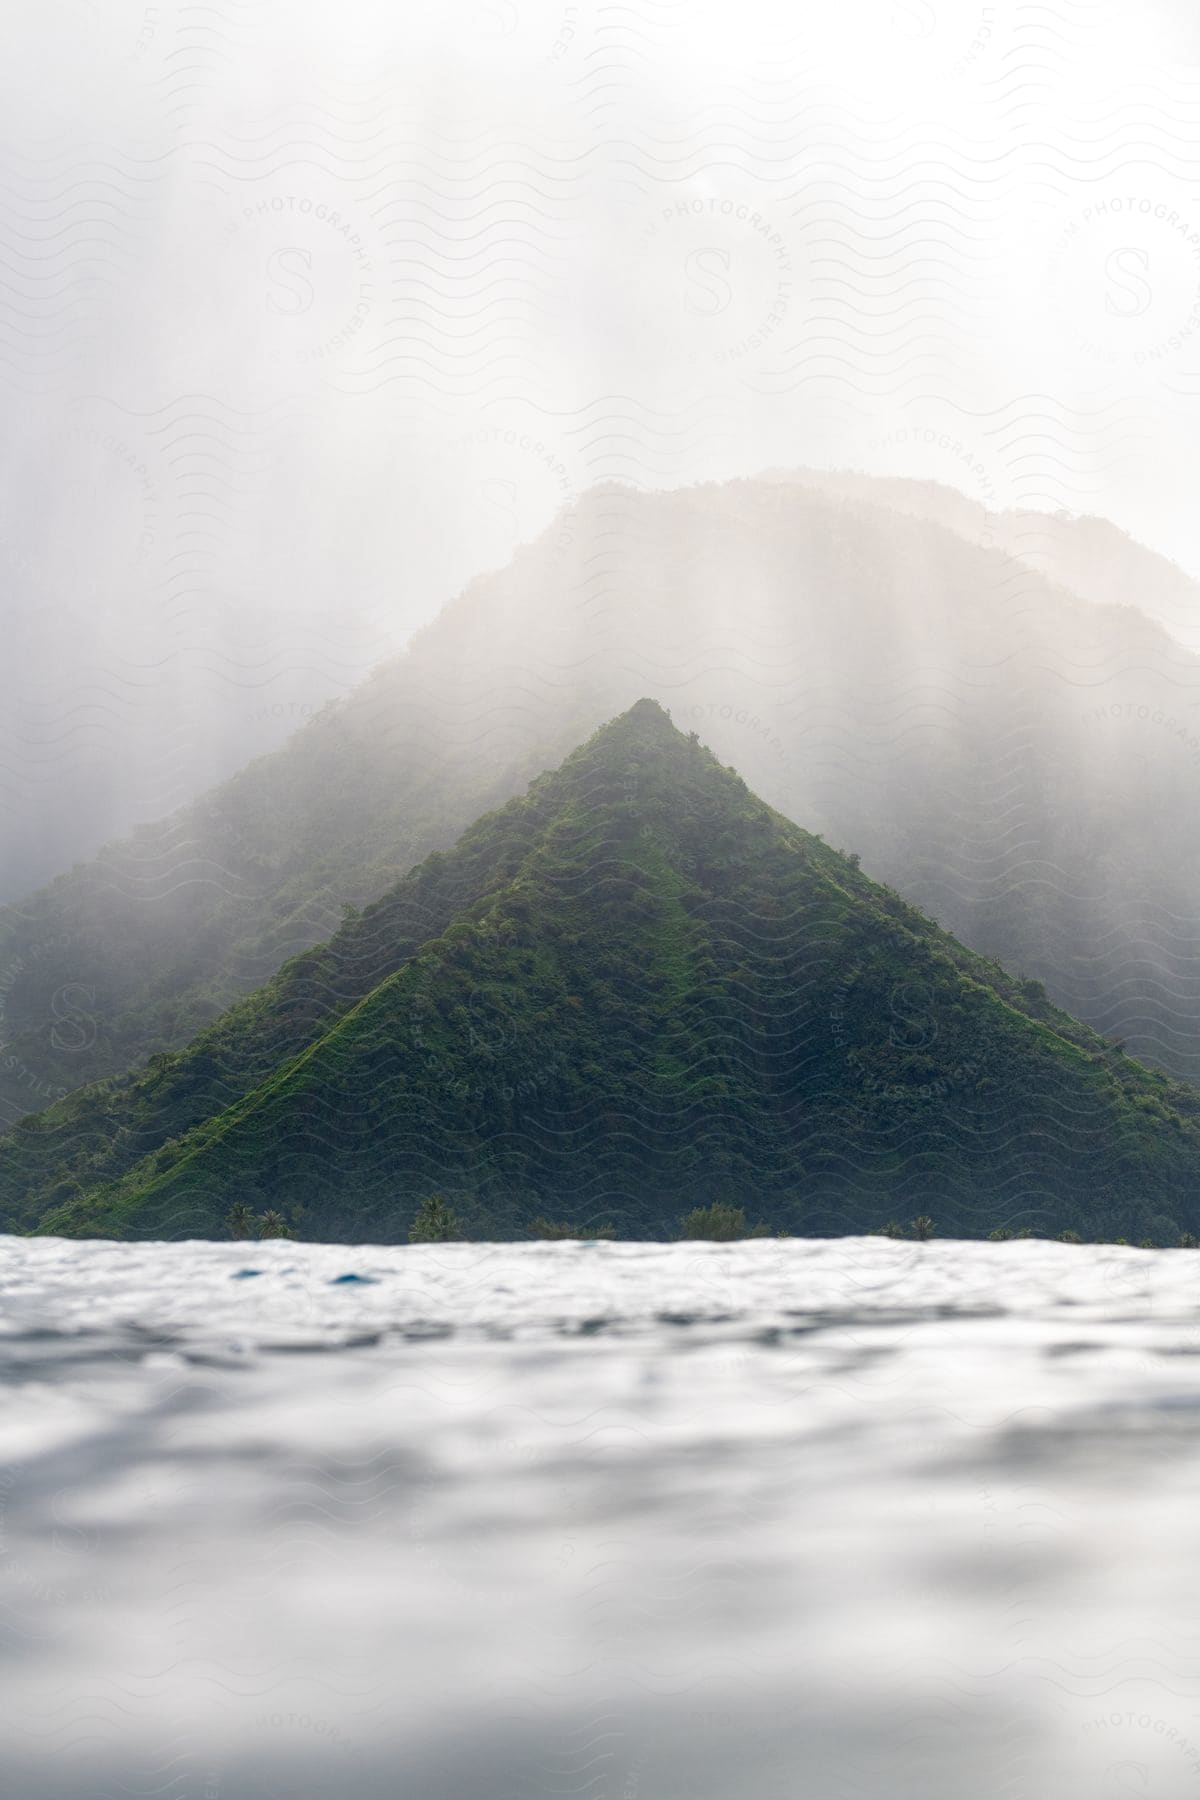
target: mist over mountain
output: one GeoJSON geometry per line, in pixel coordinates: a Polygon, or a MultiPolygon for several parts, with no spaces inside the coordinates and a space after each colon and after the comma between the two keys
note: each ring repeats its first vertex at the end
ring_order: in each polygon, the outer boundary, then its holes
{"type": "Polygon", "coordinates": [[[213,1237],[232,1206],[286,1209],[308,1236],[388,1242],[408,1232],[422,1203],[448,1191],[474,1236],[522,1236],[538,1215],[610,1222],[622,1236],[662,1236],[697,1201],[759,1210],[766,1225],[812,1235],[869,1229],[875,1212],[932,1209],[957,1236],[1015,1227],[1146,1234],[1169,1243],[1200,1220],[1200,1093],[1141,1068],[1050,1005],[1041,988],[973,955],[846,859],[771,810],[654,702],[643,699],[505,808],[488,816],[233,1012],[179,1056],[159,1058],[132,1082],[86,1091],[15,1130],[0,1150],[0,1196],[17,1220],[63,1235],[213,1237]]]}
{"type": "MultiPolygon", "coordinates": [[[[1200,648],[1200,584],[1173,560],[1137,541],[1104,516],[1024,508],[995,509],[952,487],[926,480],[839,471],[806,470],[804,479],[832,494],[890,506],[898,511],[943,525],[974,542],[1001,550],[1064,588],[1101,604],[1132,607],[1161,624],[1180,645],[1193,652],[1200,648]]],[[[1191,695],[1185,703],[1195,711],[1200,701],[1191,695]]],[[[786,484],[796,478],[786,470],[779,475],[786,484]]]]}
{"type": "Polygon", "coordinates": [[[589,492],[502,570],[476,578],[402,654],[229,784],[0,913],[0,992],[4,1118],[183,1042],[293,954],[331,934],[345,905],[361,906],[649,689],[772,804],[842,848],[973,947],[1044,983],[1058,1004],[1172,1074],[1199,1074],[1200,812],[1193,804],[1200,753],[1190,708],[1200,689],[1196,660],[1138,608],[1094,603],[1050,581],[1024,561],[924,517],[841,494],[803,473],[647,495],[614,485],[589,492]]]}
{"type": "MultiPolygon", "coordinates": [[[[329,588],[318,598],[298,580],[291,585],[289,612],[281,618],[277,582],[266,567],[255,571],[259,586],[250,592],[212,591],[187,555],[161,553],[157,580],[148,582],[135,550],[126,544],[100,579],[105,547],[64,528],[50,569],[33,562],[31,511],[17,521],[0,519],[0,586],[5,618],[6,702],[0,725],[0,902],[11,902],[135,828],[170,814],[256,757],[277,748],[329,699],[349,691],[407,635],[385,624],[366,602],[329,609],[329,588]],[[119,608],[105,593],[106,582],[122,592],[119,608]]],[[[210,520],[212,472],[193,448],[204,424],[191,420],[192,430],[167,431],[165,450],[176,464],[193,459],[192,481],[182,498],[210,520]]],[[[102,486],[110,465],[136,489],[139,480],[97,431],[90,464],[70,451],[61,458],[61,479],[102,486]]],[[[119,492],[112,501],[116,524],[164,551],[165,523],[151,497],[155,529],[124,520],[119,492]]]]}

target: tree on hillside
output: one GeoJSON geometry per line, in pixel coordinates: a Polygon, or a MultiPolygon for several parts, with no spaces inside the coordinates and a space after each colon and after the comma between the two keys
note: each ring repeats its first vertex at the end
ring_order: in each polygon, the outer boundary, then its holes
{"type": "Polygon", "coordinates": [[[257,1235],[258,1218],[244,1201],[238,1201],[232,1207],[226,1218],[225,1223],[231,1237],[236,1240],[249,1239],[257,1235]]]}
{"type": "Polygon", "coordinates": [[[716,1202],[706,1207],[698,1207],[681,1220],[682,1235],[689,1240],[734,1241],[748,1236],[744,1209],[720,1202],[716,1202]]]}
{"type": "Polygon", "coordinates": [[[413,1243],[457,1241],[462,1239],[463,1233],[459,1219],[450,1207],[444,1195],[434,1194],[426,1197],[419,1207],[409,1231],[409,1241],[413,1243]]]}

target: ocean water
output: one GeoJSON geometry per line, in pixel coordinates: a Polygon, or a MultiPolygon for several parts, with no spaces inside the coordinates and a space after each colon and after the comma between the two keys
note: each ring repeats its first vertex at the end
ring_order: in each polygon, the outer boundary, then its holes
{"type": "Polygon", "coordinates": [[[1054,1245],[762,1240],[735,1245],[127,1245],[0,1239],[0,1657],[0,1793],[8,1800],[261,1800],[886,1800],[1172,1800],[1200,1794],[1200,1253],[1054,1245]]]}

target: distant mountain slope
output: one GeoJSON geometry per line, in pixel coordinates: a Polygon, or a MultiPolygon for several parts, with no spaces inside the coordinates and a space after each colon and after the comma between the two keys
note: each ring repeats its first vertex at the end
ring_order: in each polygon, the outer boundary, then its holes
{"type": "MultiPolygon", "coordinates": [[[[1200,653],[1200,583],[1171,560],[1134,539],[1108,519],[1094,515],[1020,508],[993,511],[958,491],[930,481],[875,476],[844,471],[808,472],[805,477],[830,495],[872,505],[887,505],[916,518],[943,526],[974,543],[986,544],[1020,560],[1041,576],[1097,604],[1132,607],[1163,627],[1184,650],[1200,653]]],[[[777,478],[788,484],[794,482],[796,473],[783,470],[777,478]]]]}
{"type": "MultiPolygon", "coordinates": [[[[731,1199],[778,1226],[811,1232],[861,1231],[885,1212],[932,1211],[945,1229],[968,1235],[1002,1223],[1173,1235],[1200,1216],[1200,1094],[1141,1068],[1049,1005],[1035,983],[1017,981],[970,952],[844,858],[770,809],[652,701],[642,700],[509,806],[478,822],[451,853],[436,856],[323,950],[301,961],[165,1072],[168,1083],[223,1056],[243,1092],[192,1129],[108,1180],[112,1164],[72,1171],[78,1190],[42,1216],[42,1229],[79,1234],[177,1236],[215,1234],[233,1201],[286,1207],[310,1237],[391,1239],[404,1234],[422,1197],[447,1188],[478,1234],[519,1234],[538,1213],[611,1219],[625,1235],[660,1234],[701,1199],[731,1199]],[[273,1052],[278,1060],[252,1087],[246,1077],[273,1052]]],[[[33,1166],[61,1123],[47,1116],[12,1135],[33,1166]]],[[[116,1137],[137,1105],[154,1105],[153,1082],[113,1098],[116,1137]]]]}
{"type": "Polygon", "coordinates": [[[863,856],[864,864],[976,946],[1037,977],[1072,1011],[1168,1070],[1200,1078],[1200,734],[1191,727],[1200,665],[1134,609],[1094,606],[1050,583],[1019,559],[893,505],[895,483],[834,495],[805,472],[656,495],[610,486],[591,491],[505,569],[479,579],[399,657],[295,738],[196,805],[0,914],[0,1124],[66,1091],[183,1044],[297,952],[331,935],[346,903],[362,906],[647,690],[657,692],[770,802],[863,856]]]}

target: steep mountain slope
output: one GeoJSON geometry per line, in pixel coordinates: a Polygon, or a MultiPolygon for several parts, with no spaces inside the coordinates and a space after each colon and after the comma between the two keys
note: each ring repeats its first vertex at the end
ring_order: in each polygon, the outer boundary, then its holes
{"type": "MultiPolygon", "coordinates": [[[[1017,981],[969,951],[843,857],[771,810],[654,703],[643,699],[505,809],[478,822],[450,855],[438,855],[338,938],[225,1021],[223,1043],[242,1095],[116,1176],[101,1163],[73,1196],[43,1216],[43,1229],[89,1234],[198,1235],[215,1232],[233,1201],[286,1207],[310,1236],[386,1239],[404,1234],[422,1197],[448,1188],[477,1233],[519,1234],[537,1213],[608,1218],[630,1236],[664,1231],[697,1200],[729,1198],[794,1231],[863,1230],[884,1211],[934,1211],[944,1227],[964,1234],[1009,1222],[1174,1235],[1200,1212],[1200,1095],[1138,1066],[1049,1005],[1036,983],[1017,981]],[[247,1075],[273,1049],[276,1064],[252,1087],[247,1075]]],[[[32,1160],[56,1122],[42,1119],[16,1134],[32,1160]]],[[[213,1056],[211,1036],[178,1066],[213,1056]]]]}
{"type": "Polygon", "coordinates": [[[1016,558],[893,505],[895,483],[878,485],[886,504],[826,490],[803,473],[657,495],[608,486],[589,493],[505,570],[479,579],[394,663],[208,799],[0,914],[0,1125],[64,1092],[182,1044],[296,953],[330,935],[345,904],[365,904],[648,689],[658,693],[770,802],[861,854],[866,865],[978,947],[1045,981],[1060,1002],[1166,1069],[1200,1077],[1200,736],[1191,727],[1200,665],[1133,609],[1087,605],[1016,558]]]}
{"type": "Polygon", "coordinates": [[[0,1139],[0,1224],[31,1225],[48,1206],[64,1203],[86,1188],[118,1178],[144,1156],[237,1100],[283,1062],[308,1048],[321,1033],[463,910],[511,877],[538,828],[539,810],[526,804],[501,815],[499,826],[489,815],[462,836],[452,857],[436,853],[360,914],[350,908],[334,938],[290,959],[261,989],[239,1002],[180,1051],[156,1054],[142,1070],[79,1089],[40,1113],[27,1115],[0,1139]]]}

